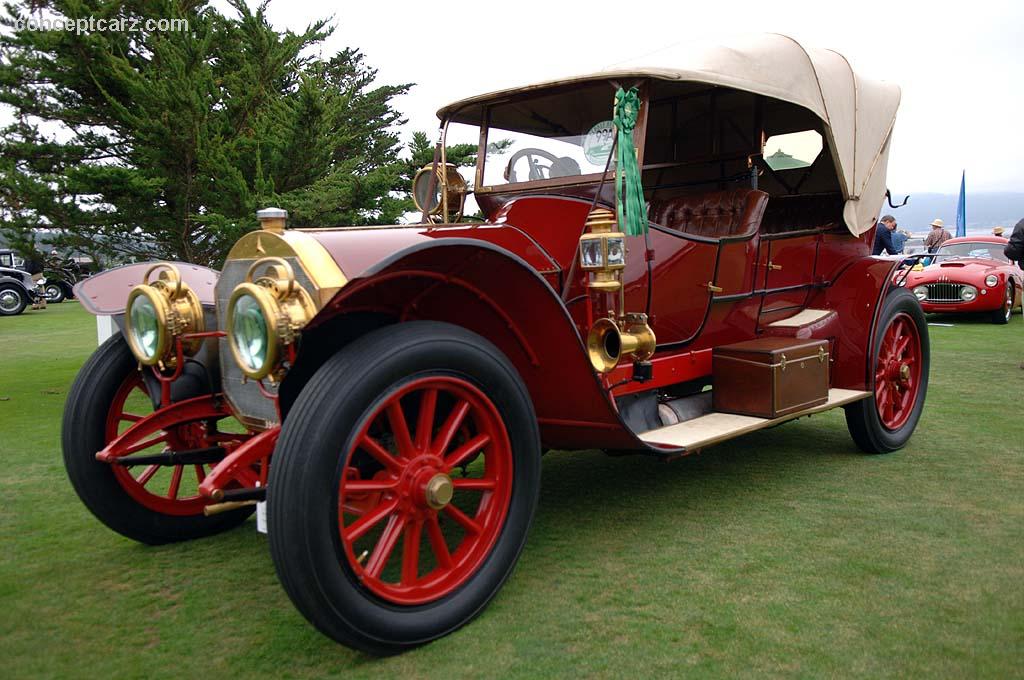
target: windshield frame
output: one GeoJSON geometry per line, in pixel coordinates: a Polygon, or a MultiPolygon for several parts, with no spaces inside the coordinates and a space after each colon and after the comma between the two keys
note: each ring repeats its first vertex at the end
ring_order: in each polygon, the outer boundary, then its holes
{"type": "MultiPolygon", "coordinates": [[[[567,187],[594,184],[600,182],[603,174],[606,182],[614,182],[616,172],[612,167],[605,173],[599,172],[546,179],[519,181],[512,183],[484,185],[484,176],[487,146],[491,128],[490,122],[491,110],[494,106],[546,96],[568,96],[583,85],[594,85],[594,80],[586,83],[575,83],[542,89],[532,89],[492,101],[483,106],[479,123],[480,132],[474,178],[474,194],[497,194],[527,192],[537,189],[547,189],[553,187],[567,187]]],[[[638,87],[641,103],[633,133],[634,146],[637,152],[639,165],[643,168],[644,142],[646,135],[649,87],[647,79],[628,83],[621,83],[610,79],[605,81],[609,87],[609,108],[613,103],[615,90],[619,87],[638,87]]],[[[452,111],[444,124],[445,135],[449,123],[459,115],[459,111],[452,111]]]]}

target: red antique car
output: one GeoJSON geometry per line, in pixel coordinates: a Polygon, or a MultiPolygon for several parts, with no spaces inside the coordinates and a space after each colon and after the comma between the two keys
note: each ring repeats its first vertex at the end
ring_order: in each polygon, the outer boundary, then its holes
{"type": "Polygon", "coordinates": [[[1008,239],[995,236],[972,236],[949,239],[938,249],[930,265],[922,268],[916,267],[907,274],[904,286],[916,296],[926,313],[988,313],[993,323],[1007,324],[1015,308],[1020,306],[1024,287],[1024,271],[1003,254],[1008,239]]]}
{"type": "Polygon", "coordinates": [[[86,281],[77,291],[85,306],[117,317],[123,332],[100,347],[82,369],[69,396],[63,429],[64,458],[71,481],[86,506],[111,529],[146,544],[201,537],[237,525],[265,501],[270,549],[281,583],[300,611],[321,631],[342,643],[376,654],[394,653],[445,635],[478,615],[513,571],[537,506],[542,452],[569,448],[641,453],[669,460],[798,417],[842,406],[853,441],[866,452],[883,453],[904,447],[919,421],[928,382],[929,342],[922,307],[908,290],[891,285],[895,262],[870,256],[875,220],[883,202],[889,142],[899,98],[899,88],[862,79],[834,51],[805,49],[784,36],[766,36],[665,67],[635,66],[474,97],[441,108],[442,133],[433,162],[418,175],[413,189],[423,213],[419,224],[379,228],[286,228],[284,210],[260,210],[263,227],[240,238],[219,273],[174,263],[132,266],[86,281]],[[468,184],[445,159],[445,142],[468,132],[480,145],[472,192],[484,221],[460,221],[468,184]]]}

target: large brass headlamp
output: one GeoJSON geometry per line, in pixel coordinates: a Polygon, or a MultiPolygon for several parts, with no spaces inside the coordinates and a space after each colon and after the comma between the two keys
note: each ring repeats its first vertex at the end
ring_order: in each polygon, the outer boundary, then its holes
{"type": "Polygon", "coordinates": [[[267,378],[273,381],[279,378],[284,350],[296,340],[298,333],[317,312],[311,296],[296,282],[293,269],[285,259],[268,256],[257,261],[250,267],[245,280],[234,289],[227,306],[227,340],[234,359],[246,376],[256,380],[267,378]]]}
{"type": "MultiPolygon", "coordinates": [[[[204,319],[202,307],[198,297],[181,279],[180,273],[174,265],[161,263],[152,266],[146,272],[142,283],[132,288],[127,299],[125,319],[128,342],[135,357],[144,365],[157,365],[161,368],[174,366],[177,358],[174,346],[175,339],[187,333],[204,332],[204,319]],[[154,281],[150,280],[152,274],[159,271],[159,275],[154,281]]],[[[182,342],[184,355],[194,355],[199,349],[203,340],[196,338],[182,342]]]]}

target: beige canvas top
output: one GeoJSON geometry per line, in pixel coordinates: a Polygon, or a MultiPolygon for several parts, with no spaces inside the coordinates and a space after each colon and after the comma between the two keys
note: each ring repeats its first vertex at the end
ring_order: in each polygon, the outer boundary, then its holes
{"type": "Polygon", "coordinates": [[[535,90],[602,79],[623,79],[639,77],[707,83],[760,94],[799,105],[813,112],[823,121],[846,200],[843,217],[850,231],[857,236],[872,227],[884,200],[889,142],[900,98],[900,89],[896,85],[862,78],[856,74],[843,56],[831,50],[803,47],[792,38],[776,34],[765,34],[733,41],[729,44],[695,50],[683,48],[641,58],[605,71],[495,92],[458,101],[439,110],[438,115],[442,120],[455,112],[535,90]]]}

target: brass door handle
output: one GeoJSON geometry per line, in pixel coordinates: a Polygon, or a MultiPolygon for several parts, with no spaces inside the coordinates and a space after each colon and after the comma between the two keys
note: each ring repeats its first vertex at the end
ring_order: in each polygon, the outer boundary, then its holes
{"type": "Polygon", "coordinates": [[[709,281],[706,285],[707,289],[711,292],[716,293],[722,292],[724,289],[721,287],[715,285],[709,281]]]}
{"type": "Polygon", "coordinates": [[[780,265],[775,264],[770,261],[767,264],[767,268],[770,270],[782,270],[782,266],[780,265]]]}

